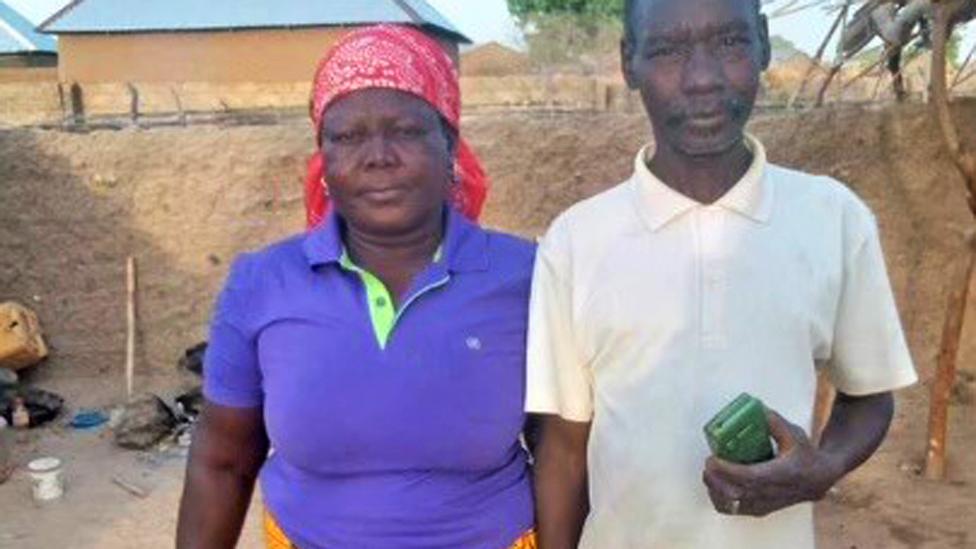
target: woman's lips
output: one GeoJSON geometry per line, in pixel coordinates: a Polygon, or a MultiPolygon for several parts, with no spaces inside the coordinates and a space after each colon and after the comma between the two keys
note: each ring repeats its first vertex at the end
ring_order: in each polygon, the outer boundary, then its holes
{"type": "Polygon", "coordinates": [[[399,199],[406,194],[406,188],[399,186],[392,186],[390,187],[384,187],[365,190],[360,193],[360,196],[372,202],[391,202],[399,199]]]}

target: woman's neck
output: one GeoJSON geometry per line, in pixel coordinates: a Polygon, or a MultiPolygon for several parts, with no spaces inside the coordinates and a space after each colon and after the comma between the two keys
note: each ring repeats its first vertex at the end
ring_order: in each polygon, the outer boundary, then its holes
{"type": "Polygon", "coordinates": [[[372,233],[360,230],[347,224],[344,241],[351,260],[358,266],[378,277],[394,295],[394,299],[399,303],[401,298],[408,290],[415,276],[429,265],[442,241],[444,232],[444,218],[439,213],[415,228],[395,234],[372,233]]]}

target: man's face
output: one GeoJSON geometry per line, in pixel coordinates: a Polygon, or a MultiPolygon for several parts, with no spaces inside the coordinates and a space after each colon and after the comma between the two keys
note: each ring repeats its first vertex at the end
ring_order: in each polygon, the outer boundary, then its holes
{"type": "Polygon", "coordinates": [[[759,89],[761,72],[768,67],[770,53],[766,18],[756,14],[754,4],[748,0],[644,0],[638,2],[629,39],[624,40],[622,51],[625,76],[630,87],[640,91],[645,108],[653,123],[658,148],[666,147],[683,156],[694,157],[717,155],[728,151],[740,142],[759,89]]]}

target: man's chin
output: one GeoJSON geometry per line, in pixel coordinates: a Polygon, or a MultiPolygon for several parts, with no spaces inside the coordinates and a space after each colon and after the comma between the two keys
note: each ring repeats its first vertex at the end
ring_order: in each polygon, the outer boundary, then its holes
{"type": "Polygon", "coordinates": [[[679,143],[679,149],[686,156],[707,158],[727,154],[740,144],[744,138],[743,132],[731,132],[709,135],[686,135],[679,143]]]}

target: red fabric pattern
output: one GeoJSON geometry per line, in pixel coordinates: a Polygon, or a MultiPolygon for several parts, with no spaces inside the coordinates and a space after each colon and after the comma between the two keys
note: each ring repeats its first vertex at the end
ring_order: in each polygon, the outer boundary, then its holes
{"type": "MultiPolygon", "coordinates": [[[[313,83],[311,114],[320,150],[322,123],[325,112],[334,101],[345,95],[359,90],[375,88],[393,89],[413,94],[425,100],[456,130],[460,130],[461,97],[457,69],[448,55],[436,41],[415,28],[396,25],[379,25],[352,32],[341,39],[321,61],[313,83]]],[[[468,218],[478,220],[486,200],[489,184],[480,161],[463,137],[459,141],[455,166],[456,182],[451,197],[453,205],[468,218]]],[[[320,151],[309,159],[305,198],[308,228],[314,227],[326,217],[330,206],[327,188],[325,160],[320,151]]]]}

